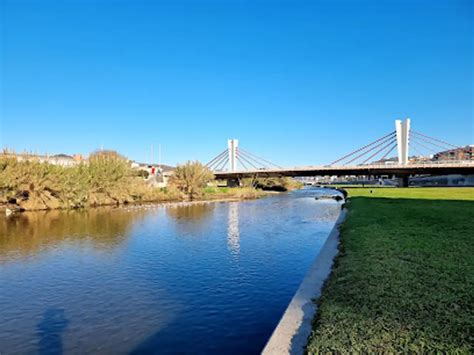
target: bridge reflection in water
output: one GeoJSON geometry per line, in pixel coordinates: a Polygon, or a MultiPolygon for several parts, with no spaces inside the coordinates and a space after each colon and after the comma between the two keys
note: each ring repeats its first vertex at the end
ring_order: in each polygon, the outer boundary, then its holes
{"type": "Polygon", "coordinates": [[[228,219],[227,240],[227,244],[229,249],[234,256],[238,256],[240,252],[240,242],[239,219],[239,202],[230,202],[228,208],[228,219]]]}

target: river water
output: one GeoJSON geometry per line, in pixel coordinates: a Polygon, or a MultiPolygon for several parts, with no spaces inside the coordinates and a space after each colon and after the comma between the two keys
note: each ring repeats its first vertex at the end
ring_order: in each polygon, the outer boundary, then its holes
{"type": "Polygon", "coordinates": [[[81,211],[30,212],[11,217],[0,217],[0,354],[37,353],[43,354],[72,353],[186,353],[253,354],[261,351],[333,226],[340,209],[338,202],[313,199],[322,192],[317,189],[305,189],[252,201],[92,209],[81,211]]]}

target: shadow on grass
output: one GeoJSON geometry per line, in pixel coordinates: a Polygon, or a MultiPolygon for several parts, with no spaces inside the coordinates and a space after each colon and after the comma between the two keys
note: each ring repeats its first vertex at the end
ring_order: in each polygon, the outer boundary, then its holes
{"type": "Polygon", "coordinates": [[[473,353],[474,309],[474,244],[472,226],[474,211],[474,201],[360,197],[352,197],[349,204],[349,214],[341,230],[340,253],[336,260],[332,273],[318,302],[319,308],[307,349],[309,353],[361,351],[366,352],[421,352],[432,351],[473,353]]]}

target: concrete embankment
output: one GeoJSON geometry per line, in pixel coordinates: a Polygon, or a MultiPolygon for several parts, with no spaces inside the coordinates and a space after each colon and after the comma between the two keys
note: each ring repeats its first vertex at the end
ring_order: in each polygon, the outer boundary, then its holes
{"type": "Polygon", "coordinates": [[[346,209],[342,209],[338,218],[334,226],[327,239],[291,301],[284,314],[265,347],[262,353],[267,355],[274,354],[302,354],[307,343],[312,327],[312,321],[317,310],[317,306],[313,299],[320,297],[324,283],[330,274],[334,259],[338,252],[339,238],[339,227],[344,220],[346,213],[346,209]]]}

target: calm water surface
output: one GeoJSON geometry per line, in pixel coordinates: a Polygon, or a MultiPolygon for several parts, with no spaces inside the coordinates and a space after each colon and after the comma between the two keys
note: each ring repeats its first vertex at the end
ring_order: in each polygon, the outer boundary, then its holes
{"type": "Polygon", "coordinates": [[[259,353],[265,344],[327,236],[339,213],[340,205],[332,201],[317,201],[313,198],[321,191],[307,189],[253,201],[146,207],[92,209],[85,211],[57,211],[25,213],[12,218],[0,217],[0,354],[35,353],[45,354],[66,353],[259,353]]]}

